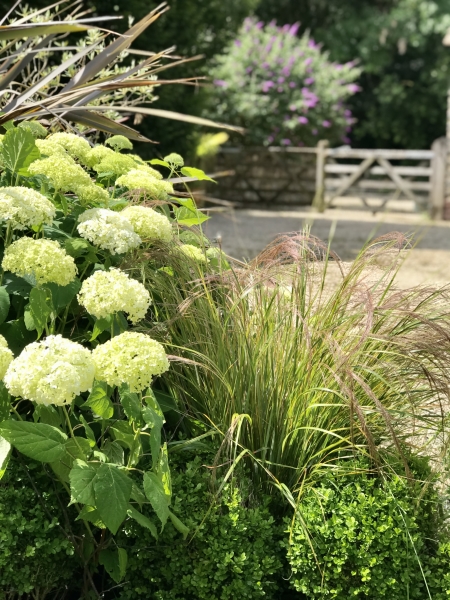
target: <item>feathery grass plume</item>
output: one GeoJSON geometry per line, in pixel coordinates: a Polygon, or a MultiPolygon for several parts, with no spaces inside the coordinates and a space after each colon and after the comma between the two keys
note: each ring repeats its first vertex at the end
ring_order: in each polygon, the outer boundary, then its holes
{"type": "MultiPolygon", "coordinates": [[[[391,451],[403,457],[403,447],[412,444],[411,434],[434,432],[438,436],[442,423],[442,406],[449,396],[450,321],[448,289],[415,288],[399,292],[393,282],[401,251],[408,242],[400,234],[378,239],[367,246],[350,266],[344,264],[318,240],[306,234],[292,234],[279,237],[249,265],[235,264],[231,270],[207,275],[195,259],[176,253],[162,256],[155,251],[155,258],[178,274],[177,279],[148,265],[144,279],[158,309],[158,319],[167,323],[168,350],[196,363],[175,363],[164,381],[182,411],[224,432],[234,427],[229,443],[236,453],[253,457],[253,475],[256,481],[267,485],[267,480],[296,494],[313,480],[318,469],[333,468],[337,460],[358,452],[368,455],[379,468],[391,451]]],[[[430,437],[424,434],[423,446],[430,437]]],[[[149,331],[156,336],[156,326],[149,331]]],[[[402,466],[409,472],[405,459],[402,466]]]]}

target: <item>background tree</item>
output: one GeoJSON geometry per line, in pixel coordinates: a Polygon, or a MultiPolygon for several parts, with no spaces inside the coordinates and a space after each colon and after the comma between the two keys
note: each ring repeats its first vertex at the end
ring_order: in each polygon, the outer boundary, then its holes
{"type": "Polygon", "coordinates": [[[356,3],[351,0],[278,0],[277,4],[269,0],[261,0],[257,12],[260,18],[266,21],[276,18],[280,24],[301,21],[300,34],[309,29],[316,40],[324,44],[332,60],[343,62],[359,57],[363,72],[359,82],[363,90],[351,99],[350,104],[357,121],[352,137],[352,145],[370,147],[407,147],[412,148],[429,147],[433,140],[445,133],[446,92],[449,82],[449,69],[450,57],[447,49],[442,46],[442,37],[450,26],[450,0],[361,0],[356,3]]]}

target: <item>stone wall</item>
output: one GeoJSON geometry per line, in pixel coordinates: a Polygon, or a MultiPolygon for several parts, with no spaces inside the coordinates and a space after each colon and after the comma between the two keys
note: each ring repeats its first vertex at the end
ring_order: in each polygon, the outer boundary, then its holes
{"type": "Polygon", "coordinates": [[[311,205],[315,190],[316,157],[313,148],[311,152],[291,151],[281,148],[223,148],[216,157],[215,172],[234,171],[234,175],[218,178],[218,184],[209,189],[209,193],[217,198],[234,202],[238,205],[268,206],[279,205],[311,205]]]}

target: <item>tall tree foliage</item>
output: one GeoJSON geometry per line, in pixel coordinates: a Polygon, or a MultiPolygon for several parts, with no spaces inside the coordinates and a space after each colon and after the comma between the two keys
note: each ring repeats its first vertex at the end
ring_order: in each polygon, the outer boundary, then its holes
{"type": "Polygon", "coordinates": [[[358,57],[364,72],[360,81],[363,91],[352,99],[351,104],[358,122],[354,130],[352,144],[362,146],[428,147],[435,138],[445,133],[445,111],[446,93],[449,81],[450,50],[442,45],[442,37],[450,26],[450,0],[361,0],[356,3],[351,0],[280,0],[276,3],[269,0],[261,0],[257,13],[264,20],[277,19],[280,24],[301,21],[301,31],[310,29],[316,40],[323,43],[333,59],[342,62],[358,57]]]}

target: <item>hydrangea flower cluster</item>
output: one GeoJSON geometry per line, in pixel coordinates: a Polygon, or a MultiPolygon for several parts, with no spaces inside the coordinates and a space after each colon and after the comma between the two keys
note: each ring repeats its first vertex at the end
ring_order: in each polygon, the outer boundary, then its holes
{"type": "Polygon", "coordinates": [[[215,84],[215,102],[211,104],[211,117],[243,126],[248,132],[244,142],[250,145],[316,145],[319,139],[326,138],[332,143],[346,142],[346,132],[354,121],[346,111],[345,103],[349,97],[360,89],[354,82],[361,72],[353,62],[338,64],[330,62],[327,53],[306,34],[298,37],[299,23],[278,28],[274,22],[265,26],[252,17],[245,20],[237,39],[220,55],[212,74],[215,84]]]}
{"type": "Polygon", "coordinates": [[[121,176],[116,180],[116,184],[132,190],[138,189],[147,191],[152,197],[162,201],[167,200],[169,194],[173,194],[173,187],[171,183],[160,179],[154,176],[150,171],[142,169],[131,169],[125,174],[121,176]]]}
{"type": "Polygon", "coordinates": [[[187,257],[196,261],[200,263],[207,263],[207,259],[204,252],[196,246],[189,244],[184,244],[179,247],[180,252],[187,257]]]}
{"type": "Polygon", "coordinates": [[[74,159],[78,159],[82,164],[87,165],[87,156],[91,149],[89,142],[83,138],[74,134],[63,132],[59,132],[49,136],[48,141],[59,145],[74,159]]]}
{"type": "Polygon", "coordinates": [[[150,241],[159,240],[165,242],[170,242],[173,238],[173,232],[171,223],[167,217],[150,208],[142,206],[127,206],[120,214],[126,218],[132,225],[135,231],[143,240],[150,241]]]}
{"type": "Polygon", "coordinates": [[[65,252],[56,241],[45,239],[35,239],[23,237],[12,243],[6,250],[2,263],[3,269],[21,276],[29,275],[33,276],[38,284],[51,283],[55,283],[61,286],[65,286],[75,279],[77,270],[74,259],[65,252]]]}
{"type": "Polygon", "coordinates": [[[95,208],[87,210],[78,217],[79,224],[77,229],[81,237],[87,239],[99,248],[108,250],[113,254],[123,254],[134,248],[138,247],[141,243],[141,239],[136,233],[131,223],[123,215],[108,209],[95,208]]]}
{"type": "Polygon", "coordinates": [[[4,337],[0,335],[0,380],[3,379],[8,368],[13,359],[13,355],[12,351],[8,347],[7,342],[4,337]]]}
{"type": "Polygon", "coordinates": [[[144,318],[150,304],[150,294],[141,283],[131,278],[125,273],[117,269],[106,271],[99,270],[85,280],[78,295],[78,301],[89,313],[97,318],[103,318],[121,311],[127,313],[132,324],[144,318]]]}
{"type": "Polygon", "coordinates": [[[133,149],[133,145],[129,139],[122,135],[115,135],[108,139],[107,139],[105,143],[110,146],[116,151],[120,151],[126,149],[133,149]]]}
{"type": "Polygon", "coordinates": [[[109,386],[118,386],[123,383],[128,384],[131,392],[140,392],[150,386],[153,377],[161,374],[168,370],[169,362],[163,346],[158,342],[143,334],[135,332],[125,332],[98,346],[93,350],[92,354],[96,367],[96,378],[101,381],[105,381],[109,386]]]}
{"type": "Polygon", "coordinates": [[[82,167],[78,165],[64,150],[64,154],[54,154],[47,158],[37,160],[32,163],[28,169],[31,174],[38,175],[45,175],[50,181],[56,190],[62,192],[67,192],[71,191],[75,192],[82,187],[93,185],[92,180],[82,167]]]}
{"type": "Polygon", "coordinates": [[[95,374],[95,367],[90,351],[79,344],[64,338],[60,335],[51,335],[42,341],[29,344],[16,359],[11,362],[4,377],[4,382],[11,395],[28,399],[37,403],[47,405],[51,404],[62,405],[70,403],[77,395],[90,389],[93,383],[95,374]]]}
{"type": "Polygon", "coordinates": [[[42,194],[32,189],[20,186],[0,188],[0,219],[11,225],[13,229],[18,230],[46,225],[51,225],[56,213],[54,205],[42,194]]]}

